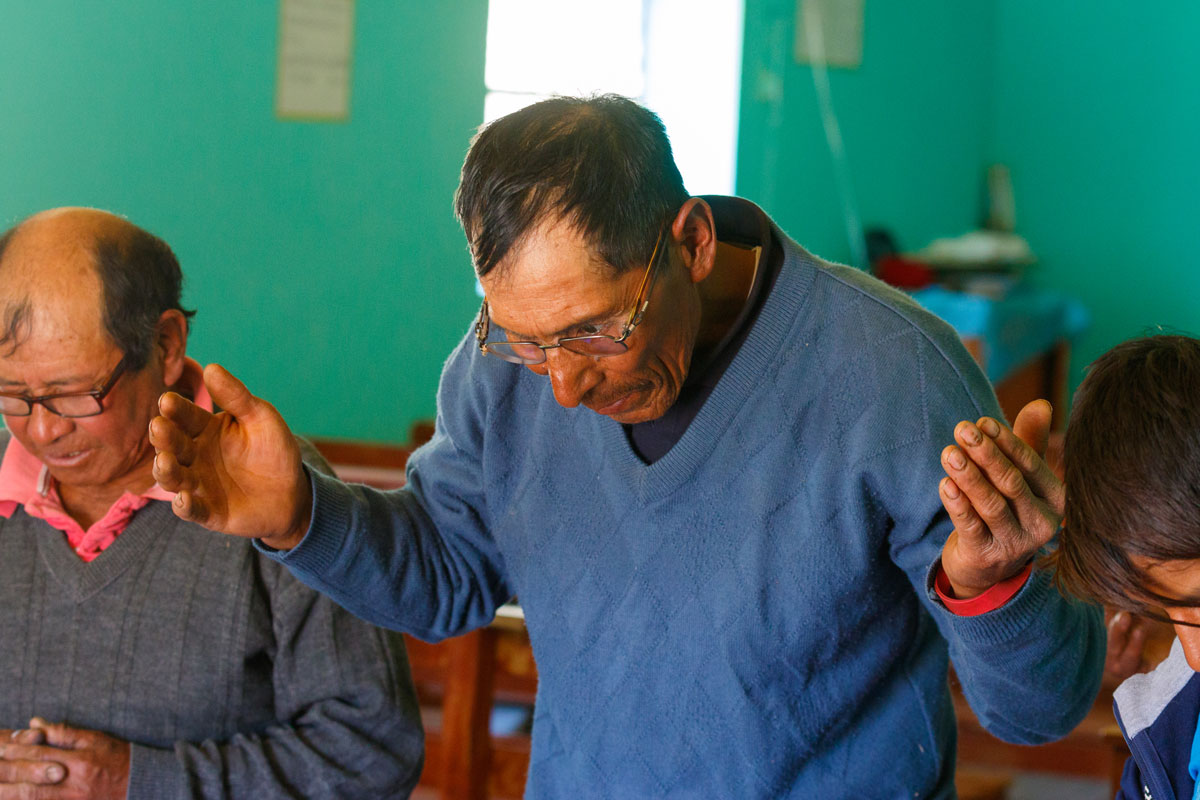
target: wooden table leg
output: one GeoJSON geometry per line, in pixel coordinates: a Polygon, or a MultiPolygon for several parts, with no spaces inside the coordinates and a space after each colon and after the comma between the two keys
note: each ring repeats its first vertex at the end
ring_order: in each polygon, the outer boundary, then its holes
{"type": "Polygon", "coordinates": [[[449,665],[443,709],[444,772],[441,783],[443,800],[486,800],[490,754],[489,727],[492,699],[495,652],[495,632],[485,628],[446,641],[445,645],[449,650],[449,665]]]}

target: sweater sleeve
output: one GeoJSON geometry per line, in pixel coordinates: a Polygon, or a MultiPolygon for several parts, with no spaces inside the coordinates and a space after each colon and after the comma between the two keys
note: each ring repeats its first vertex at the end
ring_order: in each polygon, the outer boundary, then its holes
{"type": "Polygon", "coordinates": [[[1105,635],[1100,608],[1061,595],[1052,585],[1049,573],[1035,566],[1021,588],[1001,607],[973,616],[960,616],[945,608],[934,587],[941,550],[953,526],[938,497],[937,486],[944,474],[939,463],[941,449],[952,440],[954,427],[960,419],[989,415],[1004,419],[985,378],[951,332],[935,327],[920,346],[921,402],[916,413],[925,417],[923,426],[906,428],[907,439],[875,462],[872,487],[886,512],[891,559],[903,569],[945,639],[965,696],[982,724],[995,736],[1014,743],[1038,744],[1065,736],[1089,711],[1099,688],[1105,648],[1105,635]]]}
{"type": "MultiPolygon", "coordinates": [[[[510,376],[518,371],[503,363],[485,364],[466,339],[450,358],[443,374],[438,399],[438,415],[433,438],[409,458],[406,487],[388,492],[345,483],[310,470],[313,488],[313,519],[305,538],[289,552],[273,551],[259,544],[258,549],[287,566],[298,578],[364,619],[432,641],[463,633],[491,622],[497,608],[511,598],[503,560],[489,530],[483,441],[492,397],[506,390],[488,376],[510,376]]],[[[492,469],[503,470],[506,465],[497,462],[492,469]]]]}
{"type": "Polygon", "coordinates": [[[263,579],[276,585],[268,586],[272,630],[276,647],[271,668],[276,722],[261,730],[238,733],[224,741],[176,742],[173,751],[133,745],[128,800],[159,800],[165,797],[206,798],[313,798],[406,796],[416,783],[423,765],[423,733],[401,638],[362,622],[276,568],[263,579]]]}

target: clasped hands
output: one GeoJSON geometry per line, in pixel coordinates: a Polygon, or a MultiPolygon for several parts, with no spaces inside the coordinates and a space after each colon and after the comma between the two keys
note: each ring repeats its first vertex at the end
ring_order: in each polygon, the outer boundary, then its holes
{"type": "Polygon", "coordinates": [[[52,724],[35,717],[27,730],[0,730],[0,800],[122,800],[126,797],[130,764],[130,744],[99,732],[75,728],[62,724],[52,724]]]}

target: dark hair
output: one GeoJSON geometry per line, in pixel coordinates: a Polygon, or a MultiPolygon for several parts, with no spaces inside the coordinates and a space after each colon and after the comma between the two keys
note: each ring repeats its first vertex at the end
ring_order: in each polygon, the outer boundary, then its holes
{"type": "Polygon", "coordinates": [[[660,228],[688,198],[661,119],[632,100],[612,94],[586,98],[556,97],[532,105],[492,122],[477,133],[467,154],[455,198],[455,211],[466,235],[478,277],[489,274],[532,229],[551,216],[573,221],[602,260],[618,271],[646,266],[660,228]]]}
{"type": "Polygon", "coordinates": [[[1075,395],[1065,438],[1066,511],[1059,547],[1053,558],[1058,586],[1077,595],[1158,617],[1154,607],[1200,603],[1200,598],[1171,598],[1153,589],[1131,556],[1153,561],[1200,559],[1200,340],[1180,335],[1160,335],[1127,341],[1095,360],[1075,395]]]}
{"type": "MultiPolygon", "coordinates": [[[[128,368],[134,371],[142,369],[148,362],[154,347],[158,321],[163,311],[177,309],[189,320],[196,312],[181,307],[182,273],[175,255],[163,240],[131,224],[125,224],[118,233],[101,235],[95,240],[92,253],[103,294],[102,318],[106,331],[128,361],[128,368]]],[[[21,342],[22,330],[28,326],[31,311],[29,299],[25,298],[6,303],[0,321],[0,344],[15,349],[21,342]]],[[[0,235],[0,265],[6,249],[16,234],[28,220],[24,220],[0,235]]]]}
{"type": "Polygon", "coordinates": [[[158,321],[163,312],[172,309],[179,310],[188,320],[196,313],[181,307],[182,273],[178,261],[169,246],[161,239],[133,225],[116,237],[97,237],[94,252],[97,271],[103,288],[103,320],[106,330],[128,360],[130,370],[139,370],[147,364],[154,347],[158,321]]]}

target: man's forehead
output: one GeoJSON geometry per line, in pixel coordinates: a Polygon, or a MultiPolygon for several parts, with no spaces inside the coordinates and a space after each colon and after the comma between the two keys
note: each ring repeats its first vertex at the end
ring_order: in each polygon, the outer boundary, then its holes
{"type": "Polygon", "coordinates": [[[95,290],[87,285],[77,285],[74,291],[54,291],[45,287],[23,286],[24,294],[9,290],[14,282],[0,280],[0,314],[0,324],[5,326],[0,335],[9,340],[0,349],[0,355],[7,364],[60,356],[87,360],[108,349],[109,339],[103,323],[101,305],[95,290]]]}
{"type": "Polygon", "coordinates": [[[559,333],[579,324],[598,321],[620,312],[627,299],[627,276],[616,272],[600,258],[575,226],[563,219],[537,226],[491,273],[480,278],[494,323],[510,331],[543,336],[559,333]]]}
{"type": "Polygon", "coordinates": [[[593,282],[601,284],[613,282],[617,279],[617,272],[607,264],[576,223],[569,218],[546,219],[533,227],[513,245],[511,249],[492,271],[480,279],[486,288],[490,283],[498,288],[508,288],[505,284],[528,284],[562,279],[574,282],[593,282]]]}

